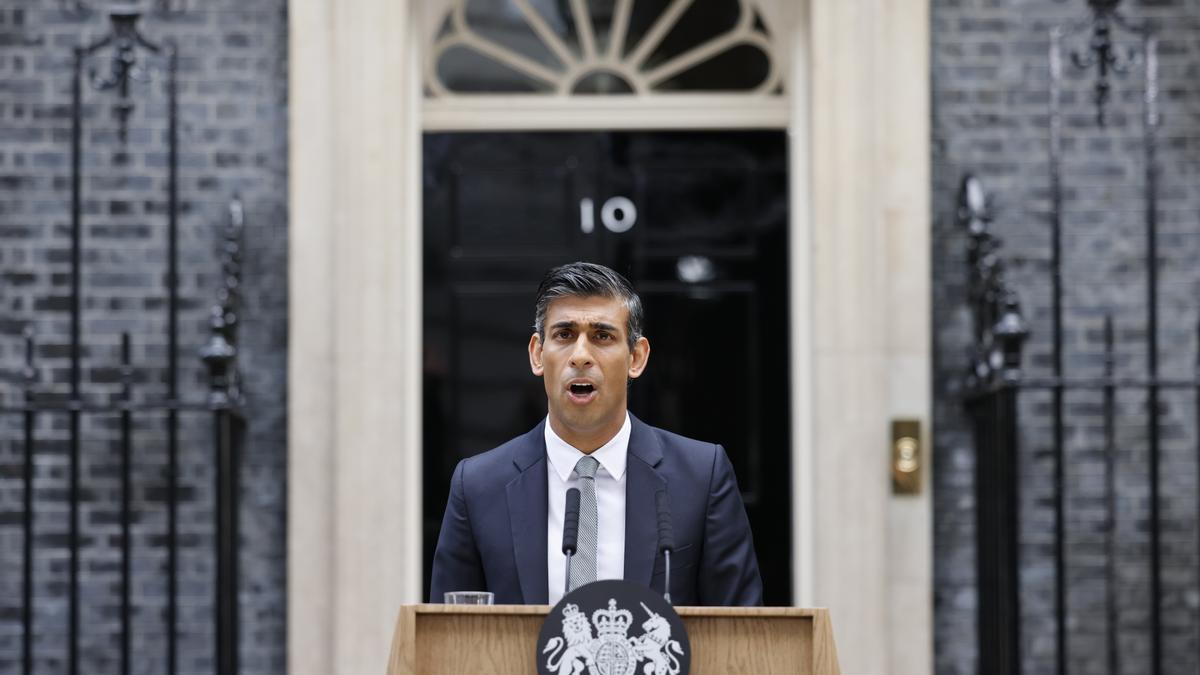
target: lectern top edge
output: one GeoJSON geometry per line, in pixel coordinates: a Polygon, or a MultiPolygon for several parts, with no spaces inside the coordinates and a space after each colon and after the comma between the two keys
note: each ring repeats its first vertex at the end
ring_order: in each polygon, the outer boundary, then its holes
{"type": "MultiPolygon", "coordinates": [[[[696,616],[746,616],[775,617],[814,617],[829,613],[827,608],[772,607],[674,607],[681,617],[696,616]]],[[[420,604],[411,606],[419,614],[487,614],[500,613],[510,615],[544,615],[549,613],[553,607],[546,605],[467,605],[420,604]]]]}

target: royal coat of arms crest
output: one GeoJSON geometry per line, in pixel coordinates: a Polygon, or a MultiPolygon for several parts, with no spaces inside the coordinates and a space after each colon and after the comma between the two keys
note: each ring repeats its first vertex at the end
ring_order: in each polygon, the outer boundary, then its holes
{"type": "Polygon", "coordinates": [[[632,638],[628,634],[633,621],[633,613],[618,607],[616,598],[609,598],[607,608],[594,611],[590,621],[577,605],[569,603],[562,607],[562,634],[551,638],[543,649],[546,670],[557,675],[676,675],[681,671],[680,657],[684,654],[679,642],[671,638],[671,624],[666,618],[650,609],[645,603],[639,603],[648,617],[641,625],[643,634],[632,638]]]}

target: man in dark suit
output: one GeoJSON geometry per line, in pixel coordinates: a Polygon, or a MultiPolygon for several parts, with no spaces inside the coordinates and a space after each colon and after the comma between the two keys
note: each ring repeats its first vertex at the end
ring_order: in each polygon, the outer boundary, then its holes
{"type": "Polygon", "coordinates": [[[676,605],[760,605],[762,588],[749,525],[730,461],[720,445],[698,442],[645,424],[627,412],[627,384],[645,370],[651,348],[642,333],[642,303],[626,279],[608,268],[588,263],[574,263],[549,270],[537,293],[534,332],[528,346],[531,371],[544,380],[549,413],[533,430],[485,453],[461,461],[456,468],[433,563],[431,601],[440,602],[445,591],[490,590],[499,604],[553,604],[562,596],[566,571],[561,546],[565,492],[573,486],[581,490],[579,550],[571,564],[572,589],[595,579],[620,578],[662,589],[664,557],[658,552],[655,493],[665,489],[669,496],[676,547],[671,557],[671,596],[676,605]]]}

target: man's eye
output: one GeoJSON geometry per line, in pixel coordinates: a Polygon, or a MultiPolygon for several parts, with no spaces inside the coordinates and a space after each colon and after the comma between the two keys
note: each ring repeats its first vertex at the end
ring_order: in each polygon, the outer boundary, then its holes
{"type": "Polygon", "coordinates": [[[601,331],[596,334],[596,338],[600,340],[606,341],[612,339],[612,335],[607,332],[601,331]]]}
{"type": "Polygon", "coordinates": [[[564,329],[557,331],[554,335],[554,337],[560,339],[569,339],[571,336],[571,331],[564,329]]]}

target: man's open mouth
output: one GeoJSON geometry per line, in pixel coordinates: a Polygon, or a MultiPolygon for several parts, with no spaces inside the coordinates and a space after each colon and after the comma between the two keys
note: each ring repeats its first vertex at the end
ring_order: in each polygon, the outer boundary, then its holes
{"type": "Polygon", "coordinates": [[[580,382],[582,383],[571,383],[568,388],[569,394],[569,398],[573,401],[579,403],[585,403],[590,401],[596,394],[596,389],[594,385],[590,383],[580,382]]]}

